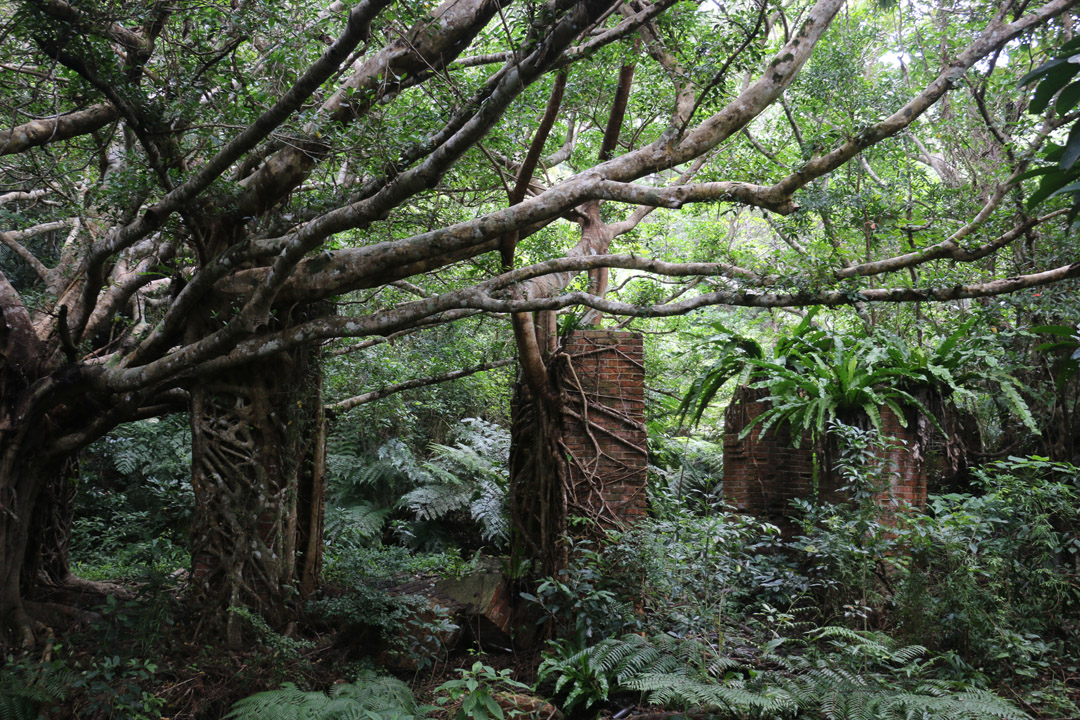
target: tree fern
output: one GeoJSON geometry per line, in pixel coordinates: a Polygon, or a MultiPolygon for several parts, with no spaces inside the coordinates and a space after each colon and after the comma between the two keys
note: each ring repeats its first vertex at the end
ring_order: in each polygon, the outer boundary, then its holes
{"type": "Polygon", "coordinates": [[[428,520],[441,518],[468,505],[474,492],[474,487],[443,468],[436,466],[431,466],[431,480],[405,494],[398,503],[407,508],[420,520],[428,520]]]}
{"type": "Polygon", "coordinates": [[[343,506],[332,505],[327,509],[326,530],[326,537],[331,541],[337,540],[352,535],[365,542],[369,542],[377,539],[381,535],[383,527],[392,509],[368,503],[362,503],[357,505],[343,506]]]}
{"type": "Polygon", "coordinates": [[[508,474],[509,433],[493,424],[472,418],[463,420],[456,444],[452,446],[436,444],[430,446],[434,453],[432,460],[422,465],[423,473],[416,476],[420,481],[416,487],[401,498],[399,505],[407,508],[420,520],[440,519],[454,512],[468,508],[472,519],[480,525],[482,535],[488,540],[505,542],[509,535],[506,501],[508,474]]]}
{"type": "Polygon", "coordinates": [[[508,540],[510,532],[509,512],[507,506],[507,499],[506,486],[488,479],[482,479],[478,485],[478,490],[470,504],[471,517],[480,525],[482,538],[489,541],[504,542],[508,540]]]}
{"type": "Polygon", "coordinates": [[[684,437],[668,439],[661,436],[650,439],[650,458],[655,464],[649,466],[650,473],[662,479],[662,485],[671,497],[711,507],[720,494],[723,471],[723,446],[700,438],[684,437]]]}

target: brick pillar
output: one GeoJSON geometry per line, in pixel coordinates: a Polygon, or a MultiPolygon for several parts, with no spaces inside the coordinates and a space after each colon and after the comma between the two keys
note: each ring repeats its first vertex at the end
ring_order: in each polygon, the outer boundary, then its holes
{"type": "Polygon", "coordinates": [[[574,331],[566,340],[563,348],[568,360],[562,370],[562,388],[572,396],[583,395],[585,402],[574,406],[586,415],[591,427],[574,418],[566,419],[566,444],[571,456],[571,477],[574,487],[574,496],[571,500],[570,514],[583,511],[614,526],[624,526],[644,517],[646,512],[647,438],[644,421],[644,386],[643,343],[641,334],[621,331],[588,329],[574,331]]]}
{"type": "Polygon", "coordinates": [[[723,485],[724,500],[740,511],[777,525],[785,536],[793,534],[791,499],[811,497],[814,490],[814,446],[808,434],[804,434],[798,448],[794,447],[789,425],[785,423],[774,425],[763,434],[761,424],[755,426],[744,438],[739,439],[743,430],[769,407],[764,399],[768,394],[767,390],[742,386],[737,389],[731,403],[725,411],[723,485]]]}
{"type": "MultiPolygon", "coordinates": [[[[740,511],[777,525],[785,536],[793,534],[791,499],[818,497],[821,501],[836,502],[844,500],[838,489],[843,483],[806,432],[796,449],[787,423],[774,425],[764,434],[758,424],[743,439],[739,437],[747,426],[768,408],[767,390],[739,387],[725,413],[723,488],[725,500],[740,511]],[[816,488],[814,467],[815,453],[819,460],[816,488]]],[[[881,499],[883,509],[890,500],[902,501],[919,508],[926,505],[926,471],[920,440],[917,414],[909,411],[906,428],[889,407],[881,407],[882,435],[889,439],[890,448],[876,453],[880,461],[885,464],[885,477],[891,486],[881,499]]]]}
{"type": "Polygon", "coordinates": [[[924,507],[927,499],[927,477],[925,455],[920,436],[919,424],[922,420],[915,411],[908,411],[906,419],[907,427],[903,426],[894,412],[887,406],[880,409],[882,435],[890,447],[884,451],[880,450],[876,453],[884,464],[893,500],[907,503],[914,507],[924,507]]]}

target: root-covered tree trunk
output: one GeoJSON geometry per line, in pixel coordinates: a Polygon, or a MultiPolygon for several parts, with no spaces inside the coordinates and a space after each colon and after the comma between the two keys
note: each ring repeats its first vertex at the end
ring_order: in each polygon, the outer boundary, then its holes
{"type": "Polygon", "coordinates": [[[523,379],[516,388],[513,409],[510,497],[517,559],[531,559],[533,571],[550,576],[564,567],[567,560],[570,535],[602,540],[608,529],[625,527],[645,514],[646,437],[643,422],[643,390],[644,370],[640,362],[640,339],[628,335],[621,343],[610,331],[588,331],[569,335],[560,346],[542,354],[543,372],[529,371],[522,357],[523,379]],[[568,528],[568,517],[579,517],[585,521],[580,527],[568,528]]]}
{"type": "Polygon", "coordinates": [[[258,613],[272,626],[281,627],[315,586],[320,569],[323,514],[324,433],[318,349],[307,346],[211,379],[192,390],[192,479],[196,502],[192,547],[192,603],[201,611],[204,631],[224,632],[227,642],[235,647],[242,641],[243,625],[229,607],[245,608],[258,613]]]}
{"type": "MultiPolygon", "coordinates": [[[[571,483],[566,453],[564,416],[562,410],[561,396],[556,385],[546,397],[537,398],[523,381],[515,385],[513,409],[509,492],[514,544],[513,552],[519,561],[527,559],[534,563],[533,570],[550,577],[566,564],[567,548],[565,543],[567,510],[571,483]]],[[[553,377],[550,381],[555,386],[559,379],[553,377]]]]}
{"type": "Polygon", "coordinates": [[[53,458],[37,457],[32,453],[10,452],[0,467],[0,495],[2,503],[0,510],[0,609],[4,625],[4,646],[9,641],[24,648],[34,646],[41,625],[27,614],[24,603],[25,596],[32,588],[36,575],[27,572],[28,549],[35,517],[42,491],[56,474],[59,465],[53,458]]]}
{"type": "Polygon", "coordinates": [[[30,590],[38,581],[57,586],[64,583],[70,578],[69,558],[75,495],[79,464],[77,455],[73,454],[54,459],[46,464],[48,476],[42,478],[45,483],[31,521],[21,581],[23,588],[30,590]]]}

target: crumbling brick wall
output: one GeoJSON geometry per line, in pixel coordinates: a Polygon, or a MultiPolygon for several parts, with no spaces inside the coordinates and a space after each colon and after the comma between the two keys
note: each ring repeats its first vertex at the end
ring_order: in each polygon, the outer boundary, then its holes
{"type": "MultiPolygon", "coordinates": [[[[774,425],[765,433],[759,423],[743,438],[739,438],[745,428],[768,409],[767,390],[739,387],[725,413],[723,487],[725,500],[740,511],[776,525],[786,537],[794,533],[792,499],[817,497],[824,501],[836,502],[844,498],[838,488],[844,483],[832,470],[823,447],[814,443],[809,433],[804,433],[797,448],[787,422],[774,425]]],[[[880,498],[883,507],[891,501],[904,501],[918,508],[926,504],[926,475],[920,443],[919,420],[913,412],[908,415],[906,428],[890,408],[883,406],[880,410],[882,431],[894,447],[876,453],[885,465],[885,475],[892,487],[880,498]]]]}
{"type": "Polygon", "coordinates": [[[644,397],[645,379],[642,335],[633,332],[588,329],[575,331],[565,340],[563,348],[568,360],[563,367],[562,387],[570,394],[581,393],[586,401],[582,405],[590,426],[576,419],[567,419],[566,443],[571,457],[571,475],[575,490],[574,502],[593,516],[616,525],[629,524],[644,517],[646,512],[647,438],[644,421],[644,397]]]}

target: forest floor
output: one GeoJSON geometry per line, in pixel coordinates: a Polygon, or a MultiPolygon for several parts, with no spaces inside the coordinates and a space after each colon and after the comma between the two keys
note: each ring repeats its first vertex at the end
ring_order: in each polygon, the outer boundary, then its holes
{"type": "MultiPolygon", "coordinates": [[[[373,659],[380,649],[377,639],[349,628],[303,625],[283,635],[262,636],[246,650],[227,650],[194,638],[198,619],[185,612],[177,585],[155,588],[134,584],[116,585],[118,592],[109,594],[107,584],[88,585],[43,593],[36,600],[72,609],[57,616],[46,650],[23,661],[42,662],[72,674],[71,693],[42,716],[48,720],[86,720],[163,718],[169,720],[221,720],[235,702],[256,693],[294,683],[301,688],[326,691],[338,683],[353,682],[360,671],[374,668],[373,659]]],[[[434,705],[439,687],[480,663],[497,673],[508,669],[510,678],[535,689],[542,651],[513,652],[479,648],[475,638],[467,637],[441,660],[421,669],[378,669],[408,683],[421,705],[434,705]]],[[[1046,668],[1046,676],[996,690],[1037,720],[1067,720],[1038,688],[1055,687],[1059,697],[1080,705],[1080,672],[1075,668],[1046,668]]],[[[656,707],[638,707],[635,696],[613,697],[599,708],[598,717],[625,720],[655,720],[671,715],[656,707]]],[[[524,700],[536,694],[540,711],[520,715],[548,720],[554,707],[539,699],[552,693],[549,686],[538,693],[522,690],[524,700]]],[[[431,712],[430,718],[441,720],[451,717],[454,706],[449,704],[431,712]]]]}
{"type": "MultiPolygon", "coordinates": [[[[339,683],[353,681],[358,671],[374,666],[372,659],[381,647],[377,640],[348,628],[302,626],[285,635],[253,642],[250,648],[231,650],[193,639],[198,618],[186,615],[173,588],[168,597],[146,595],[147,587],[131,584],[89,583],[79,587],[51,588],[38,593],[34,602],[53,608],[47,644],[21,660],[76,674],[70,695],[43,715],[48,720],[87,720],[156,717],[151,710],[170,720],[220,720],[236,701],[260,691],[277,688],[287,681],[309,689],[326,690],[339,683]]],[[[430,667],[382,669],[409,684],[420,704],[434,704],[437,688],[479,662],[497,671],[510,670],[510,678],[530,686],[535,685],[541,650],[521,652],[482,649],[474,641],[463,643],[430,667]]],[[[448,716],[448,708],[438,708],[430,717],[448,716]]]]}

